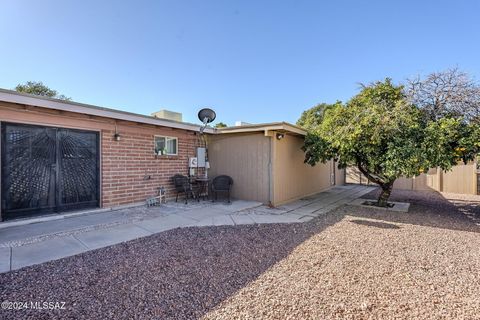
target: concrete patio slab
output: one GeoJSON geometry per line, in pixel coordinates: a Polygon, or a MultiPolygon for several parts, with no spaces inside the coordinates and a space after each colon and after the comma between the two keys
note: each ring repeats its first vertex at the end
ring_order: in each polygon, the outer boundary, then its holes
{"type": "Polygon", "coordinates": [[[360,185],[352,184],[347,184],[345,185],[340,185],[336,186],[333,188],[331,189],[351,189],[356,188],[360,185]]]}
{"type": "Polygon", "coordinates": [[[152,234],[152,232],[148,231],[133,224],[126,224],[114,228],[103,230],[96,230],[83,233],[78,235],[73,236],[89,249],[95,249],[105,247],[110,245],[128,241],[138,238],[147,236],[152,234]]]}
{"type": "Polygon", "coordinates": [[[63,230],[68,229],[79,228],[85,225],[76,219],[78,218],[70,218],[68,219],[63,219],[59,220],[49,221],[26,225],[3,229],[0,233],[0,243],[18,240],[58,232],[58,230],[63,230]]]}
{"type": "Polygon", "coordinates": [[[172,229],[179,227],[195,225],[194,224],[199,221],[184,217],[177,214],[173,214],[163,217],[135,222],[133,224],[144,229],[153,233],[156,233],[172,229]]]}
{"type": "Polygon", "coordinates": [[[264,204],[260,203],[262,202],[255,201],[239,200],[235,200],[229,204],[224,202],[215,202],[214,204],[214,208],[216,208],[230,212],[236,212],[252,208],[258,207],[264,204]]]}
{"type": "MultiPolygon", "coordinates": [[[[33,218],[30,217],[17,219],[0,223],[0,229],[9,228],[17,226],[22,226],[37,223],[49,221],[60,220],[81,215],[86,215],[106,212],[119,209],[119,207],[115,209],[111,207],[109,208],[99,208],[77,211],[69,212],[61,214],[48,214],[40,216],[33,218]]],[[[138,204],[133,204],[129,207],[138,206],[138,204]]]]}
{"type": "MultiPolygon", "coordinates": [[[[115,211],[107,212],[99,214],[84,215],[73,218],[78,222],[76,223],[80,223],[85,226],[101,224],[110,223],[112,223],[125,220],[125,216],[121,213],[123,212],[119,210],[120,211],[115,211]]],[[[65,219],[68,220],[70,219],[65,219]]]]}
{"type": "Polygon", "coordinates": [[[213,224],[214,226],[229,225],[235,225],[235,224],[230,215],[224,215],[226,216],[221,216],[213,217],[213,224]]]}
{"type": "Polygon", "coordinates": [[[114,223],[127,219],[117,212],[104,212],[102,213],[98,213],[80,216],[74,216],[63,219],[59,219],[51,221],[45,221],[37,223],[12,227],[4,229],[0,232],[0,243],[10,242],[32,237],[37,237],[41,235],[45,235],[57,233],[66,230],[72,230],[95,226],[104,223],[114,223]]]}
{"type": "Polygon", "coordinates": [[[319,210],[313,213],[305,213],[300,211],[295,210],[288,212],[289,215],[293,215],[297,217],[298,218],[304,219],[309,218],[314,218],[321,214],[319,212],[322,210],[319,210]]]}
{"type": "Polygon", "coordinates": [[[270,215],[254,214],[249,214],[248,216],[257,223],[269,223],[267,224],[274,223],[295,223],[302,222],[302,221],[300,216],[290,215],[280,215],[274,216],[270,215]]]}
{"type": "Polygon", "coordinates": [[[178,203],[169,203],[156,207],[130,207],[119,210],[100,213],[96,212],[83,215],[79,214],[66,218],[32,224],[3,228],[0,233],[0,272],[17,269],[26,266],[66,257],[87,251],[147,236],[156,233],[180,227],[234,225],[276,223],[300,223],[305,222],[347,203],[371,191],[373,187],[357,186],[335,187],[319,194],[311,196],[277,208],[272,208],[255,201],[234,200],[232,204],[220,203],[213,203],[209,201],[193,202],[188,204],[178,203]]]}
{"type": "Polygon", "coordinates": [[[289,218],[296,220],[297,220],[300,222],[304,222],[309,221],[315,218],[315,216],[307,215],[299,215],[292,213],[294,212],[290,212],[282,216],[289,218]]]}
{"type": "Polygon", "coordinates": [[[290,203],[279,206],[278,209],[287,211],[294,210],[309,204],[311,203],[311,200],[304,200],[300,199],[290,203]]]}
{"type": "Polygon", "coordinates": [[[369,201],[374,202],[378,200],[374,199],[365,199],[359,198],[354,200],[349,203],[351,205],[359,206],[380,210],[384,210],[398,212],[408,212],[410,205],[410,203],[397,202],[393,202],[389,201],[389,203],[393,204],[395,206],[385,208],[368,205],[363,204],[367,201],[369,201]]]}
{"type": "Polygon", "coordinates": [[[316,202],[310,204],[299,208],[294,211],[305,213],[303,214],[309,214],[326,207],[332,204],[337,202],[341,199],[342,199],[341,195],[332,195],[332,196],[324,198],[323,200],[316,202]]]}
{"type": "Polygon", "coordinates": [[[207,218],[210,218],[216,216],[229,214],[230,212],[216,207],[218,206],[213,206],[211,207],[207,207],[180,212],[177,213],[177,215],[194,220],[198,222],[203,220],[207,218]]]}
{"type": "Polygon", "coordinates": [[[299,217],[308,217],[306,216],[313,218],[317,216],[318,216],[317,211],[314,213],[306,213],[299,210],[294,210],[287,213],[294,215],[295,215],[299,217]]]}
{"type": "Polygon", "coordinates": [[[255,224],[256,222],[246,214],[232,214],[231,217],[236,225],[255,224]]]}
{"type": "Polygon", "coordinates": [[[233,225],[235,224],[230,215],[222,215],[218,216],[210,217],[195,223],[194,225],[197,226],[212,226],[233,225]]]}
{"type": "Polygon", "coordinates": [[[11,269],[14,270],[26,266],[37,264],[70,256],[84,252],[86,249],[79,241],[71,236],[48,240],[24,246],[16,247],[12,247],[11,260],[11,269]]]}
{"type": "Polygon", "coordinates": [[[0,272],[5,272],[10,271],[11,267],[10,265],[11,261],[11,248],[7,247],[8,248],[0,248],[0,272]]]}

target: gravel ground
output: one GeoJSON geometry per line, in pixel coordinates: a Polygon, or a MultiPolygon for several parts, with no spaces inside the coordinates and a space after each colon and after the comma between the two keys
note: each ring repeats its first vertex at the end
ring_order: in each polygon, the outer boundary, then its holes
{"type": "Polygon", "coordinates": [[[0,301],[16,301],[65,302],[66,310],[0,310],[0,319],[196,319],[256,278],[273,265],[287,256],[295,247],[330,223],[337,222],[333,217],[317,223],[231,226],[174,229],[163,233],[67,258],[21,269],[0,275],[0,301]]]}
{"type": "Polygon", "coordinates": [[[474,198],[451,205],[441,194],[395,191],[391,200],[412,202],[409,213],[390,212],[361,207],[345,206],[308,223],[209,227],[176,229],[148,237],[0,275],[0,301],[65,302],[65,310],[0,310],[0,319],[192,319],[203,317],[207,319],[336,319],[340,318],[371,319],[411,318],[424,319],[480,319],[480,228],[471,220],[477,218],[480,210],[474,198]]]}
{"type": "MultiPolygon", "coordinates": [[[[394,191],[391,201],[412,202],[409,213],[391,212],[360,207],[345,206],[329,214],[342,218],[338,223],[316,234],[297,247],[286,259],[282,260],[207,314],[204,319],[227,319],[231,318],[252,319],[480,319],[480,230],[465,213],[480,214],[479,206],[473,202],[459,206],[452,205],[439,193],[394,191]]],[[[377,195],[375,191],[363,198],[371,198],[377,195]]]]}
{"type": "MultiPolygon", "coordinates": [[[[450,228],[455,228],[456,223],[460,224],[459,229],[464,228],[465,218],[469,219],[480,226],[480,195],[470,195],[421,191],[394,190],[390,199],[391,201],[408,202],[414,206],[414,212],[420,212],[416,216],[420,217],[420,221],[414,223],[422,223],[428,225],[433,225],[438,221],[434,219],[430,219],[431,215],[441,215],[442,218],[449,219],[450,228]],[[429,217],[424,220],[423,217],[429,217]]],[[[361,197],[363,198],[370,199],[376,199],[380,193],[379,188],[361,197]]],[[[388,219],[402,219],[401,215],[397,217],[393,215],[388,219]]],[[[475,225],[468,225],[468,228],[475,228],[475,225]]],[[[438,223],[445,223],[445,220],[439,220],[438,223]]]]}

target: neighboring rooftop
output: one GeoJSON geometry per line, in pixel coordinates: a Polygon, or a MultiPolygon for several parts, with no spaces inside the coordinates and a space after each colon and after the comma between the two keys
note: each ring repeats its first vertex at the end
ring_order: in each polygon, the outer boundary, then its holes
{"type": "Polygon", "coordinates": [[[172,111],[163,109],[163,110],[158,111],[151,114],[153,117],[161,119],[174,120],[172,121],[182,122],[182,113],[172,111]]]}
{"type": "Polygon", "coordinates": [[[241,121],[236,121],[235,124],[235,126],[242,126],[251,125],[251,123],[249,123],[241,121]]]}

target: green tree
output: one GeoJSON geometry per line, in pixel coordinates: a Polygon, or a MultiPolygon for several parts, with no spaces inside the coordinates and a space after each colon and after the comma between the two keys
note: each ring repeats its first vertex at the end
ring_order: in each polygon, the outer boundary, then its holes
{"type": "Polygon", "coordinates": [[[56,90],[51,89],[47,86],[41,82],[29,81],[24,84],[19,84],[15,87],[15,91],[34,95],[49,97],[62,100],[66,100],[68,101],[72,99],[70,98],[58,93],[56,90]]]}
{"type": "Polygon", "coordinates": [[[465,164],[469,161],[475,160],[480,151],[480,126],[474,122],[470,122],[463,117],[451,118],[444,117],[436,121],[432,121],[427,124],[425,131],[425,138],[423,144],[426,159],[428,162],[428,167],[440,167],[446,171],[462,160],[465,164]]]}
{"type": "Polygon", "coordinates": [[[325,111],[329,109],[334,108],[338,104],[342,103],[338,101],[334,104],[321,103],[303,112],[296,124],[308,130],[312,129],[318,126],[322,122],[325,111]]]}
{"type": "Polygon", "coordinates": [[[389,78],[382,82],[377,82],[368,86],[363,86],[362,90],[345,105],[338,103],[333,107],[326,110],[320,123],[309,130],[303,149],[306,154],[305,162],[314,165],[319,162],[325,162],[333,158],[339,161],[339,167],[356,166],[369,180],[381,186],[381,193],[378,199],[378,206],[386,206],[396,179],[402,176],[411,177],[438,166],[447,171],[460,159],[469,160],[478,153],[478,130],[460,119],[446,118],[440,121],[428,122],[422,110],[409,103],[402,86],[395,86],[389,78]]]}
{"type": "Polygon", "coordinates": [[[215,126],[215,128],[224,128],[228,126],[226,124],[222,122],[218,122],[215,126]]]}

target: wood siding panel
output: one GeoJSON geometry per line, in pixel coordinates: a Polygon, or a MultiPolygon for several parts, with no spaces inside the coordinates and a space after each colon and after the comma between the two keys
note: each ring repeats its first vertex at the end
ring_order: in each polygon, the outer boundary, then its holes
{"type": "MultiPolygon", "coordinates": [[[[412,190],[421,191],[436,191],[463,194],[477,194],[477,183],[476,164],[472,162],[466,165],[461,163],[455,166],[449,171],[443,172],[439,169],[432,169],[428,172],[412,178],[400,178],[395,181],[394,189],[412,190]]],[[[359,170],[350,166],[347,170],[346,179],[347,183],[360,183],[360,177],[363,184],[367,179],[357,171],[359,170]]]]}
{"type": "Polygon", "coordinates": [[[325,164],[319,163],[313,167],[304,163],[305,155],[301,148],[303,144],[303,138],[286,134],[283,139],[279,140],[272,138],[275,144],[274,151],[274,205],[278,206],[284,203],[322,191],[331,186],[331,174],[333,170],[332,162],[330,161],[325,164]]]}
{"type": "Polygon", "coordinates": [[[412,190],[413,188],[413,180],[402,177],[401,177],[394,182],[394,188],[397,189],[401,189],[412,190]]]}
{"type": "Polygon", "coordinates": [[[345,183],[359,184],[366,185],[370,185],[375,184],[371,182],[359,171],[360,170],[356,167],[348,167],[345,169],[345,183]]]}
{"type": "Polygon", "coordinates": [[[337,164],[335,176],[336,179],[335,184],[338,185],[344,185],[345,183],[346,176],[345,171],[345,169],[339,169],[337,164]]]}
{"type": "Polygon", "coordinates": [[[476,166],[473,162],[466,165],[462,163],[452,168],[452,171],[444,172],[443,177],[443,191],[451,193],[472,194],[476,194],[476,174],[475,170],[476,166]]]}
{"type": "Polygon", "coordinates": [[[213,178],[214,176],[224,174],[231,176],[234,180],[234,184],[232,190],[232,197],[239,199],[260,201],[267,204],[269,200],[269,171],[270,137],[265,137],[263,133],[252,133],[250,134],[224,134],[217,136],[209,136],[209,148],[208,153],[210,165],[209,176],[213,178]]]}

